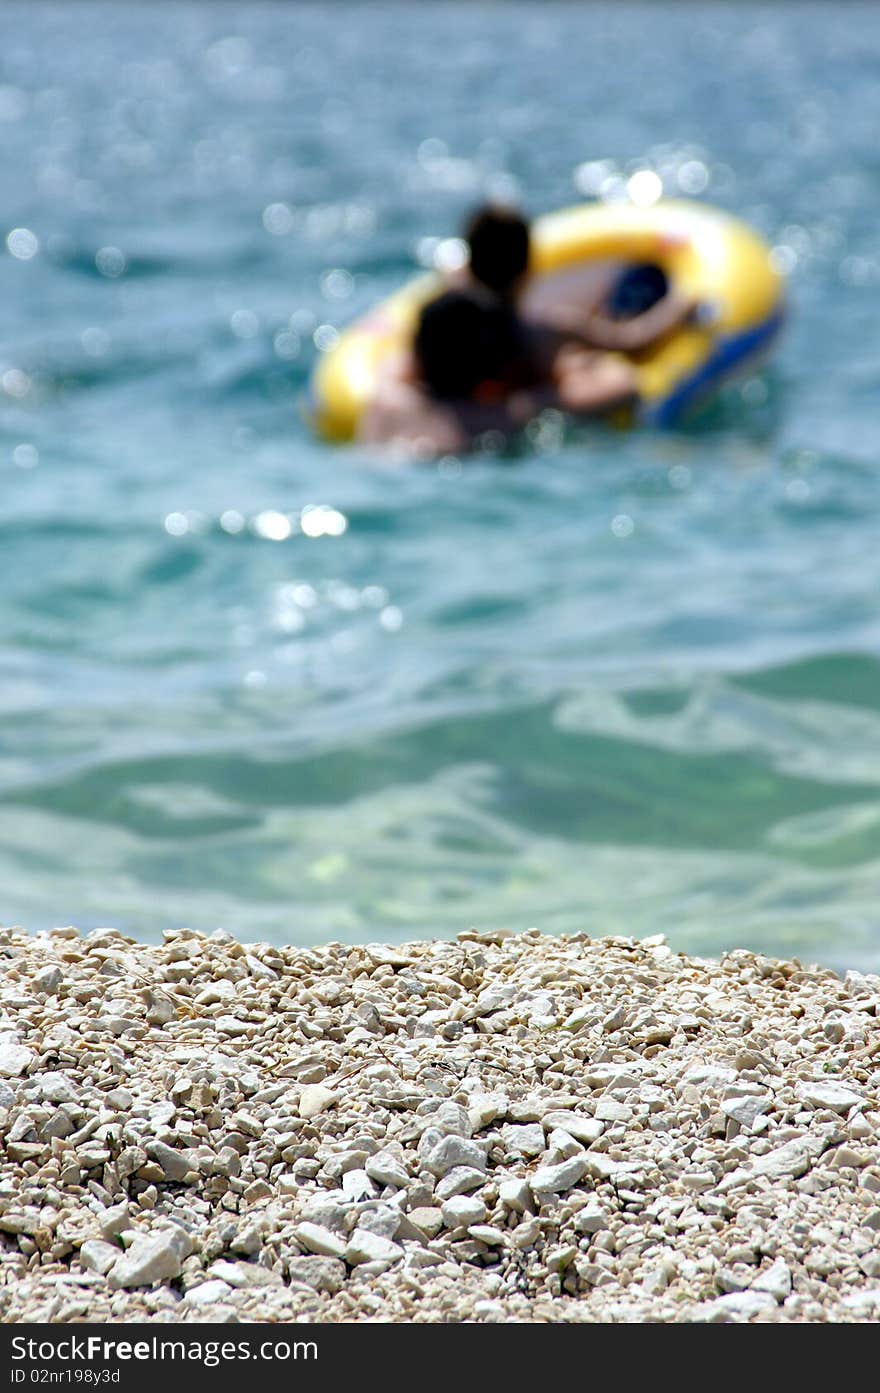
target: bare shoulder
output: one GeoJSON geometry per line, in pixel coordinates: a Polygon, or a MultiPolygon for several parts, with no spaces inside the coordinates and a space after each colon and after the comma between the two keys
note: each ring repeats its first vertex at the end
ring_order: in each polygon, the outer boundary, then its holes
{"type": "Polygon", "coordinates": [[[429,398],[418,384],[397,379],[386,379],[380,383],[373,398],[364,411],[359,428],[359,439],[365,443],[386,445],[416,456],[429,456],[461,450],[465,442],[462,428],[453,409],[429,398]]]}

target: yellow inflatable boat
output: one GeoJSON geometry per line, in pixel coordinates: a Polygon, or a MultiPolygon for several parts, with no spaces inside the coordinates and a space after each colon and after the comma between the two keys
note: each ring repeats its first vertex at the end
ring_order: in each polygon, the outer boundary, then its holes
{"type": "MultiPolygon", "coordinates": [[[[658,426],[676,425],[690,409],[764,354],[782,323],[784,308],[783,286],[764,241],[740,220],[706,204],[670,200],[643,207],[626,204],[590,204],[550,213],[532,224],[531,283],[591,263],[651,263],[661,266],[673,287],[693,296],[712,311],[700,324],[683,327],[635,362],[641,403],[633,421],[658,426]]],[[[440,277],[431,274],[418,277],[343,331],[336,345],[318,361],[310,385],[307,415],[314,431],[333,442],[356,439],[360,417],[373,395],[384,358],[410,343],[421,306],[441,289],[440,277]]]]}

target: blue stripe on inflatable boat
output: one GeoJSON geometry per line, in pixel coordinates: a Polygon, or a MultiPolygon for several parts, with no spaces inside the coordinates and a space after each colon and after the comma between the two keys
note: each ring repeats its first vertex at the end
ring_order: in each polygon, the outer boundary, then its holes
{"type": "Polygon", "coordinates": [[[704,393],[718,386],[723,378],[744,365],[747,360],[767,347],[780,328],[784,318],[784,311],[781,307],[775,314],[754,329],[742,334],[721,339],[713,352],[697,372],[683,381],[671,395],[644,411],[640,418],[642,424],[659,427],[675,426],[687,411],[704,393]]]}

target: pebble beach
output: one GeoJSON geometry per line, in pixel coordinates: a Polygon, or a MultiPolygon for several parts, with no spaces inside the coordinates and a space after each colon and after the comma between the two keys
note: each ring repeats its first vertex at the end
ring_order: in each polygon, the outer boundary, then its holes
{"type": "Polygon", "coordinates": [[[733,951],[714,962],[676,953],[662,940],[473,931],[452,942],[277,947],[180,929],[149,947],[110,929],[0,932],[0,1317],[5,1322],[537,1321],[542,1322],[852,1322],[880,1315],[880,978],[733,951]]]}

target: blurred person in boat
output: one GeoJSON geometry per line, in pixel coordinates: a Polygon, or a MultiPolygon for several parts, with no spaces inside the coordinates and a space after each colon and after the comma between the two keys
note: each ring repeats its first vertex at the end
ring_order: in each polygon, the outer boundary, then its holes
{"type": "Polygon", "coordinates": [[[637,378],[630,359],[645,353],[694,315],[697,302],[671,288],[661,267],[651,264],[594,263],[530,281],[530,229],[519,211],[490,203],[477,210],[464,227],[469,253],[468,264],[447,278],[447,289],[422,308],[411,353],[391,362],[361,425],[360,439],[376,443],[387,441],[425,455],[466,450],[488,432],[512,436],[547,406],[582,417],[603,416],[637,402],[637,378]]]}
{"type": "Polygon", "coordinates": [[[696,310],[696,301],[671,288],[663,269],[652,263],[627,264],[604,260],[567,268],[534,281],[530,278],[531,240],[529,223],[519,210],[507,205],[487,202],[467,219],[463,232],[469,255],[468,263],[451,277],[451,283],[485,289],[516,310],[535,332],[551,329],[586,348],[636,354],[648,349],[686,321],[696,310]]]}
{"type": "Polygon", "coordinates": [[[358,437],[364,442],[388,444],[403,452],[424,457],[467,451],[488,433],[508,437],[516,434],[534,417],[549,407],[580,416],[599,416],[633,403],[637,395],[633,366],[617,355],[585,349],[563,333],[533,331],[510,305],[483,290],[469,288],[446,291],[425,305],[419,318],[412,350],[387,364],[374,397],[364,412],[358,437]]]}

